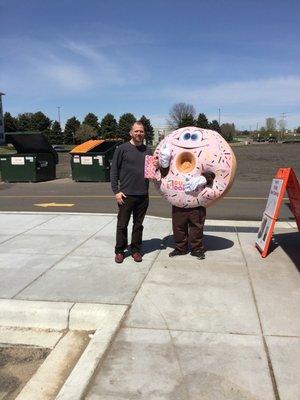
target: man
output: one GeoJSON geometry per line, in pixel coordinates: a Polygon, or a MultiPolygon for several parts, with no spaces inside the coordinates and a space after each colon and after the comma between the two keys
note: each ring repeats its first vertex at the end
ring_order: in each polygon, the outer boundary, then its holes
{"type": "Polygon", "coordinates": [[[144,178],[145,155],[152,155],[150,150],[143,142],[145,134],[142,122],[135,122],[132,126],[130,132],[130,141],[119,146],[114,153],[110,175],[112,191],[114,192],[119,209],[117,223],[115,255],[115,263],[122,263],[124,259],[124,251],[128,246],[127,229],[131,214],[133,215],[133,225],[131,241],[131,254],[135,262],[142,262],[141,248],[142,244],[143,221],[149,204],[149,197],[148,193],[149,181],[144,178]]]}

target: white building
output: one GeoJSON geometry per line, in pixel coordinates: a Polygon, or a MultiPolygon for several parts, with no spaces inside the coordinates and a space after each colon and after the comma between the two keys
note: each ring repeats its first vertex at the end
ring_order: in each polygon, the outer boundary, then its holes
{"type": "Polygon", "coordinates": [[[173,130],[169,127],[167,126],[163,126],[161,127],[154,127],[154,131],[153,144],[154,145],[156,146],[163,138],[173,130]]]}

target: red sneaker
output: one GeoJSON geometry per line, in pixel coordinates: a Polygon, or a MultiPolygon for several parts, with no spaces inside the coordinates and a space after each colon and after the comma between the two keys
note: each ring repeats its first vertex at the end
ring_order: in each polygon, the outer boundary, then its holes
{"type": "Polygon", "coordinates": [[[135,262],[141,262],[142,260],[142,255],[140,253],[136,252],[132,254],[132,256],[135,262]]]}
{"type": "Polygon", "coordinates": [[[115,255],[115,262],[118,263],[122,263],[124,260],[124,253],[118,253],[116,254],[115,255]]]}

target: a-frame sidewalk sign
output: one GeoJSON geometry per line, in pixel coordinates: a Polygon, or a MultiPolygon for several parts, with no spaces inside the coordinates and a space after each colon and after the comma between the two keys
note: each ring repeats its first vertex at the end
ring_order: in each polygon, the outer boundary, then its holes
{"type": "Polygon", "coordinates": [[[271,240],[275,224],[278,218],[281,204],[286,189],[290,203],[290,208],[295,218],[299,232],[300,232],[300,186],[296,176],[292,168],[279,168],[274,179],[273,179],[266,207],[263,216],[261,224],[255,244],[255,245],[261,253],[261,257],[266,257],[268,252],[269,245],[271,240]]]}

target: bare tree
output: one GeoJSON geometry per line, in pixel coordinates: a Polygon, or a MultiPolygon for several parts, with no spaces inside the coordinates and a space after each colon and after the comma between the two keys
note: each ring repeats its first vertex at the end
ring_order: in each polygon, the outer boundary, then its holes
{"type": "Polygon", "coordinates": [[[270,118],[266,118],[266,130],[270,132],[274,132],[276,129],[276,119],[272,117],[268,117],[270,118]]]}
{"type": "Polygon", "coordinates": [[[168,124],[169,124],[171,128],[176,129],[186,126],[191,126],[195,125],[195,118],[196,112],[194,106],[189,104],[183,103],[178,103],[174,104],[170,111],[169,115],[168,124]]]}

